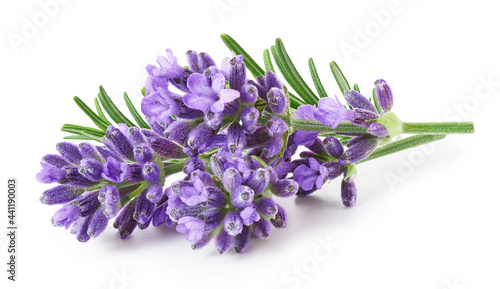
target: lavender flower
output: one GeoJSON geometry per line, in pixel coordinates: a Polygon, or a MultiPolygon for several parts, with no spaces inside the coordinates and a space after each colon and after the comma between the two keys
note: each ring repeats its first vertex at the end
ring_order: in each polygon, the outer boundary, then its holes
{"type": "Polygon", "coordinates": [[[209,108],[214,112],[222,112],[224,109],[224,105],[238,98],[240,94],[237,90],[231,89],[225,89],[225,77],[221,74],[216,74],[210,84],[210,80],[207,76],[197,73],[193,73],[188,79],[187,85],[191,92],[184,96],[184,102],[188,107],[206,112],[209,108]]]}

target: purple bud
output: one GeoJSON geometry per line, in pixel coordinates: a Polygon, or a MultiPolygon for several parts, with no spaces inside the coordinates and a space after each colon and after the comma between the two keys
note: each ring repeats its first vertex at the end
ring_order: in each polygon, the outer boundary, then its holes
{"type": "Polygon", "coordinates": [[[118,191],[117,188],[111,185],[107,185],[102,187],[99,192],[98,199],[104,209],[103,213],[110,219],[114,217],[115,217],[119,210],[119,206],[120,196],[118,191]]]}
{"type": "Polygon", "coordinates": [[[385,128],[385,126],[379,123],[375,122],[368,127],[368,128],[367,132],[371,134],[372,135],[379,137],[386,137],[389,135],[389,131],[385,128]]]}
{"type": "Polygon", "coordinates": [[[230,64],[229,79],[228,79],[230,86],[230,88],[240,91],[245,84],[246,80],[246,67],[243,61],[243,56],[239,55],[230,60],[230,64]]]}
{"type": "Polygon", "coordinates": [[[203,189],[207,192],[204,193],[209,196],[205,206],[209,207],[220,208],[224,207],[226,204],[226,197],[224,193],[219,189],[215,187],[208,187],[208,186],[203,189]]]}
{"type": "Polygon", "coordinates": [[[270,217],[274,217],[276,214],[278,210],[277,204],[270,198],[261,198],[258,205],[259,212],[264,216],[270,217]]]}
{"type": "Polygon", "coordinates": [[[96,192],[90,192],[79,197],[71,201],[69,204],[72,205],[78,206],[81,212],[79,216],[84,217],[93,214],[100,205],[100,203],[98,199],[98,191],[94,191],[96,192]]]}
{"type": "Polygon", "coordinates": [[[239,186],[239,187],[232,191],[231,194],[230,198],[231,204],[235,207],[239,208],[243,208],[247,207],[251,205],[253,201],[255,193],[252,189],[246,186],[239,186]]]}
{"type": "Polygon", "coordinates": [[[61,155],[64,159],[71,163],[78,165],[83,157],[82,156],[77,145],[67,142],[61,142],[56,145],[56,149],[61,155]]]}
{"type": "Polygon", "coordinates": [[[385,111],[389,111],[392,109],[393,103],[393,97],[392,90],[389,85],[385,80],[381,79],[378,80],[374,82],[376,95],[380,108],[385,111]]]}
{"type": "Polygon", "coordinates": [[[138,222],[137,227],[141,230],[147,229],[151,223],[152,219],[153,218],[151,218],[147,220],[146,223],[143,224],[139,223],[138,222]]]}
{"type": "Polygon", "coordinates": [[[190,121],[181,120],[177,120],[169,124],[164,132],[164,136],[168,139],[176,142],[180,144],[185,144],[189,132],[190,132],[194,125],[194,123],[190,121]]]}
{"type": "Polygon", "coordinates": [[[183,204],[171,209],[169,213],[169,217],[174,221],[176,222],[180,219],[184,217],[195,217],[201,213],[202,211],[203,213],[203,207],[199,206],[190,206],[183,204]]]}
{"type": "Polygon", "coordinates": [[[272,191],[274,195],[281,197],[288,197],[292,196],[296,194],[299,188],[299,184],[295,181],[288,179],[281,179],[283,180],[279,180],[276,184],[272,185],[271,190],[272,191]]]}
{"type": "Polygon", "coordinates": [[[239,235],[235,236],[234,245],[234,249],[236,253],[243,253],[246,249],[249,243],[251,235],[251,231],[249,226],[243,226],[242,232],[239,235]]]}
{"type": "Polygon", "coordinates": [[[172,222],[167,213],[166,212],[167,206],[167,202],[164,203],[164,204],[156,208],[156,209],[153,214],[152,219],[152,223],[154,227],[158,227],[164,223],[165,223],[165,227],[167,228],[171,227],[172,223],[172,222]]]}
{"type": "Polygon", "coordinates": [[[213,209],[209,209],[204,211],[195,217],[198,218],[196,219],[203,220],[205,224],[205,228],[204,231],[211,231],[218,227],[222,222],[224,217],[224,211],[220,209],[216,208],[213,209]]]}
{"type": "Polygon", "coordinates": [[[277,88],[281,90],[285,89],[284,88],[283,85],[276,75],[271,71],[267,71],[265,75],[265,86],[267,90],[269,90],[273,88],[277,88]]]}
{"type": "Polygon", "coordinates": [[[156,203],[160,200],[163,195],[163,191],[162,186],[158,183],[152,183],[154,184],[150,184],[147,189],[146,198],[152,203],[156,203]]]}
{"type": "Polygon", "coordinates": [[[74,229],[72,228],[76,235],[78,241],[83,243],[88,241],[89,239],[90,241],[90,237],[87,232],[88,231],[90,222],[93,216],[89,216],[85,218],[81,218],[81,219],[78,224],[76,222],[72,225],[76,227],[74,229]]]}
{"type": "Polygon", "coordinates": [[[226,170],[223,174],[222,182],[224,187],[228,192],[232,192],[242,184],[242,177],[239,172],[236,168],[231,167],[227,169],[226,170]]]}
{"type": "Polygon", "coordinates": [[[378,114],[368,110],[361,109],[355,108],[354,110],[355,114],[355,118],[352,121],[354,124],[367,128],[373,120],[377,119],[379,116],[378,114]]]}
{"type": "Polygon", "coordinates": [[[325,179],[332,180],[336,178],[342,174],[343,170],[342,165],[341,166],[338,162],[332,161],[328,162],[326,162],[322,164],[327,170],[328,172],[326,177],[325,178],[325,179]]]}
{"type": "Polygon", "coordinates": [[[183,172],[188,175],[197,170],[203,171],[206,167],[204,161],[203,161],[198,158],[190,158],[185,164],[183,168],[183,172]]]}
{"type": "Polygon", "coordinates": [[[192,187],[193,185],[193,183],[189,181],[185,181],[181,180],[182,181],[177,181],[173,183],[172,182],[171,188],[172,192],[177,195],[179,195],[181,192],[183,188],[188,187],[192,187]]]}
{"type": "Polygon", "coordinates": [[[355,205],[357,196],[357,190],[354,182],[351,176],[350,178],[344,179],[342,180],[341,189],[341,196],[343,204],[347,207],[352,207],[355,205]]]}
{"type": "Polygon", "coordinates": [[[179,71],[180,75],[176,78],[169,78],[169,82],[173,85],[180,90],[184,92],[190,92],[187,86],[187,80],[189,77],[193,72],[189,69],[184,69],[179,71]]]}
{"type": "Polygon", "coordinates": [[[214,61],[210,56],[208,53],[202,52],[199,55],[199,62],[198,60],[199,70],[202,71],[203,71],[208,68],[216,65],[214,61]]]}
{"type": "Polygon", "coordinates": [[[118,229],[119,234],[121,239],[125,239],[127,237],[133,232],[137,225],[137,221],[133,218],[135,210],[137,199],[133,199],[135,200],[130,201],[120,213],[116,219],[113,225],[114,228],[118,229]]]}
{"type": "Polygon", "coordinates": [[[248,85],[243,86],[240,92],[240,101],[243,103],[250,103],[248,104],[254,103],[257,101],[258,97],[258,88],[251,84],[246,84],[248,85]]]}
{"type": "Polygon", "coordinates": [[[148,139],[150,147],[160,156],[169,159],[181,159],[186,157],[186,155],[183,151],[183,147],[176,143],[167,139],[159,137],[152,137],[148,139]]]}
{"type": "Polygon", "coordinates": [[[369,156],[377,147],[381,140],[378,138],[370,136],[362,136],[354,138],[355,144],[350,146],[344,153],[340,158],[341,164],[345,164],[354,163],[362,160],[369,156]]]}
{"type": "Polygon", "coordinates": [[[213,171],[214,175],[220,179],[224,178],[223,177],[223,172],[225,171],[224,164],[227,162],[223,155],[217,153],[213,155],[212,155],[210,159],[211,169],[213,171]]]}
{"type": "Polygon", "coordinates": [[[154,162],[149,162],[144,164],[142,170],[142,174],[145,180],[151,183],[154,183],[158,181],[160,177],[161,171],[160,167],[154,162]]]}
{"type": "Polygon", "coordinates": [[[245,133],[242,128],[238,123],[234,122],[229,126],[227,134],[227,143],[228,149],[233,155],[237,156],[241,156],[242,152],[246,145],[246,137],[245,133]]]}
{"type": "Polygon", "coordinates": [[[78,170],[79,173],[90,180],[96,182],[101,180],[102,178],[103,166],[98,160],[86,158],[81,160],[78,170]]]}
{"type": "Polygon", "coordinates": [[[214,130],[219,128],[219,127],[222,123],[224,115],[224,112],[213,112],[210,107],[208,109],[204,115],[204,120],[208,127],[209,127],[214,130]]]}
{"type": "Polygon", "coordinates": [[[253,232],[255,236],[263,240],[267,240],[269,237],[271,233],[271,225],[269,221],[265,219],[260,219],[253,224],[253,232]]]}
{"type": "Polygon", "coordinates": [[[329,155],[329,154],[325,147],[323,143],[320,138],[315,138],[311,145],[307,146],[309,150],[310,150],[316,154],[327,156],[329,155]]]}
{"type": "Polygon", "coordinates": [[[107,148],[111,149],[124,159],[133,160],[133,146],[125,135],[121,132],[119,128],[116,128],[110,125],[107,130],[105,135],[102,139],[103,144],[105,144],[107,148]]]}
{"type": "Polygon", "coordinates": [[[212,135],[213,131],[206,123],[202,122],[191,131],[188,135],[187,141],[187,145],[195,149],[199,147],[207,141],[210,137],[212,135]]]}
{"type": "Polygon", "coordinates": [[[240,213],[240,217],[242,218],[244,225],[249,226],[253,224],[255,222],[259,220],[260,220],[260,216],[256,209],[256,205],[254,204],[250,205],[252,206],[248,206],[243,209],[240,213]]]}
{"type": "Polygon", "coordinates": [[[65,184],[75,187],[80,187],[84,188],[89,187],[95,184],[96,183],[86,178],[79,173],[77,167],[67,167],[65,168],[66,174],[63,179],[61,179],[58,183],[65,184]]]}
{"type": "Polygon", "coordinates": [[[278,137],[279,138],[272,138],[266,142],[262,151],[262,157],[264,160],[268,160],[279,153],[283,147],[283,143],[282,138],[278,137]]]}
{"type": "Polygon", "coordinates": [[[269,172],[270,180],[270,184],[274,185],[275,184],[277,183],[279,179],[276,170],[271,166],[267,166],[269,167],[263,168],[265,169],[269,172]]]}
{"type": "Polygon", "coordinates": [[[194,179],[194,177],[199,177],[204,186],[211,186],[213,187],[217,185],[215,181],[212,177],[212,175],[206,172],[200,170],[196,170],[191,173],[191,179],[194,179]]]}
{"type": "Polygon", "coordinates": [[[265,169],[260,168],[256,170],[255,170],[252,175],[247,182],[248,187],[249,187],[253,190],[255,194],[259,195],[263,193],[266,189],[269,184],[270,180],[270,176],[269,172],[265,169]]]}
{"type": "Polygon", "coordinates": [[[78,197],[83,194],[84,190],[79,188],[72,187],[64,185],[60,185],[45,191],[40,199],[40,202],[47,205],[62,204],[70,201],[78,197]]]}
{"type": "Polygon", "coordinates": [[[121,160],[121,158],[116,154],[108,149],[105,148],[100,146],[97,146],[96,149],[99,153],[104,161],[104,162],[110,157],[112,157],[117,160],[121,160]]]}
{"type": "Polygon", "coordinates": [[[286,228],[287,224],[287,215],[285,211],[281,206],[277,205],[278,211],[274,218],[270,219],[271,224],[276,228],[281,229],[282,229],[286,228]]]}
{"type": "Polygon", "coordinates": [[[138,196],[133,217],[137,222],[141,224],[145,224],[152,216],[153,213],[155,209],[155,204],[150,201],[146,196],[146,191],[142,191],[138,196]]]}
{"type": "Polygon", "coordinates": [[[124,179],[127,181],[132,183],[136,183],[144,181],[144,179],[142,171],[142,165],[135,163],[129,163],[127,164],[128,168],[128,172],[129,170],[128,176],[124,179]]]}
{"type": "Polygon", "coordinates": [[[190,50],[186,52],[186,56],[188,63],[190,69],[195,72],[199,73],[203,72],[199,70],[199,65],[198,61],[199,59],[198,54],[197,52],[193,50],[190,50]]]}
{"type": "Polygon", "coordinates": [[[42,161],[47,163],[54,167],[59,168],[70,165],[62,156],[54,154],[47,154],[49,155],[45,155],[42,159],[42,161]]]}
{"type": "Polygon", "coordinates": [[[375,107],[367,98],[356,91],[354,90],[346,90],[344,93],[344,97],[349,104],[354,108],[357,108],[370,111],[377,113],[377,111],[375,107]]]}
{"type": "Polygon", "coordinates": [[[265,125],[268,131],[269,136],[272,137],[279,137],[283,135],[286,131],[288,127],[286,123],[282,118],[278,117],[272,117],[265,125]]]}
{"type": "Polygon", "coordinates": [[[134,147],[134,157],[137,162],[143,164],[152,160],[154,156],[153,152],[149,146],[145,144],[140,144],[134,147]]]}
{"type": "Polygon", "coordinates": [[[332,136],[328,136],[323,140],[323,144],[325,148],[331,156],[337,159],[341,159],[340,158],[344,152],[344,148],[342,143],[336,137],[332,136]]]}
{"type": "Polygon", "coordinates": [[[234,237],[230,235],[225,231],[221,230],[217,235],[215,239],[215,243],[216,251],[218,255],[224,254],[229,251],[232,247],[234,243],[234,237]]]}
{"type": "Polygon", "coordinates": [[[102,207],[95,212],[90,221],[88,228],[87,233],[90,237],[95,238],[101,234],[106,228],[109,221],[109,219],[104,215],[102,207]]]}
{"type": "Polygon", "coordinates": [[[240,117],[242,122],[242,126],[244,131],[250,134],[254,133],[257,128],[257,123],[259,116],[259,112],[256,107],[251,106],[253,107],[244,107],[240,115],[240,117]]]}
{"type": "Polygon", "coordinates": [[[241,233],[243,229],[243,222],[240,216],[236,212],[232,211],[231,211],[226,214],[226,215],[224,219],[224,229],[229,235],[234,236],[235,236],[241,233]]]}
{"type": "Polygon", "coordinates": [[[133,146],[136,146],[147,143],[146,142],[146,140],[140,129],[136,127],[130,127],[127,132],[128,138],[133,146]]]}
{"type": "Polygon", "coordinates": [[[247,147],[251,148],[254,147],[258,146],[262,146],[262,144],[267,142],[270,138],[268,133],[267,132],[267,128],[263,126],[257,128],[255,132],[247,139],[247,147]]]}
{"type": "Polygon", "coordinates": [[[96,148],[92,145],[84,142],[85,143],[80,143],[78,146],[82,156],[84,158],[94,159],[102,163],[104,162],[104,160],[99,153],[96,148]]]}
{"type": "Polygon", "coordinates": [[[284,113],[287,107],[287,98],[283,90],[277,88],[273,88],[268,92],[267,96],[268,102],[271,102],[268,106],[273,113],[279,115],[284,113]]]}
{"type": "Polygon", "coordinates": [[[211,240],[213,238],[213,234],[211,233],[203,233],[201,238],[199,240],[195,240],[191,245],[191,247],[193,250],[197,250],[202,248],[208,244],[211,240]]]}

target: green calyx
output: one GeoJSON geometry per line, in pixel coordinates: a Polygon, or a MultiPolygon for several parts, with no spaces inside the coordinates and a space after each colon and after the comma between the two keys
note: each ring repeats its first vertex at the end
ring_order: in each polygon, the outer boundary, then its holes
{"type": "Polygon", "coordinates": [[[403,123],[393,112],[389,111],[377,119],[376,122],[381,124],[389,131],[389,135],[391,138],[403,133],[403,123]]]}

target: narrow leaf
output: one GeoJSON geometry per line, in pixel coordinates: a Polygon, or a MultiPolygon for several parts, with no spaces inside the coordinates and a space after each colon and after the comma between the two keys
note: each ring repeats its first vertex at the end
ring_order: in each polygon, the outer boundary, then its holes
{"type": "MultiPolygon", "coordinates": [[[[290,86],[292,81],[291,76],[283,63],[280,58],[277,51],[276,46],[271,46],[271,52],[276,63],[281,73],[290,86]]],[[[292,95],[293,95],[295,101],[297,101],[299,105],[305,104],[307,103],[303,101],[300,96],[296,96],[292,94],[288,92],[292,99],[292,95]]]]}
{"type": "Polygon", "coordinates": [[[330,64],[330,68],[343,95],[346,90],[350,90],[350,87],[347,81],[342,72],[338,66],[333,60],[330,64]]]}
{"type": "Polygon", "coordinates": [[[103,130],[106,130],[108,125],[97,115],[79,98],[76,96],[73,98],[75,102],[80,108],[92,121],[95,125],[103,130]]]}
{"type": "Polygon", "coordinates": [[[96,97],[94,100],[95,106],[99,116],[108,126],[111,125],[111,122],[108,121],[106,117],[99,103],[99,99],[96,97]]]}
{"type": "Polygon", "coordinates": [[[281,39],[277,37],[276,42],[276,46],[278,54],[282,59],[281,61],[286,65],[293,79],[293,84],[299,86],[296,88],[294,88],[308,104],[317,104],[319,99],[309,87],[302,78],[295,67],[288,54],[281,39]]]}
{"type": "Polygon", "coordinates": [[[376,96],[376,90],[374,87],[372,91],[373,100],[375,107],[379,114],[383,111],[378,102],[378,100],[376,96]]]}
{"type": "Polygon", "coordinates": [[[353,89],[359,93],[360,93],[360,91],[359,87],[357,83],[355,83],[353,87],[353,89]]]}
{"type": "Polygon", "coordinates": [[[309,63],[308,61],[311,76],[313,80],[315,86],[318,93],[321,98],[328,97],[328,96],[322,84],[317,72],[314,62],[312,58],[309,58],[309,63]]]}
{"type": "Polygon", "coordinates": [[[145,128],[150,129],[149,125],[148,125],[137,111],[131,101],[126,92],[124,92],[124,99],[127,106],[131,114],[141,128],[145,128]]]}
{"type": "Polygon", "coordinates": [[[266,71],[272,71],[273,73],[275,72],[274,69],[271,59],[269,50],[268,49],[264,49],[263,56],[266,71]]]}
{"type": "Polygon", "coordinates": [[[134,124],[129,120],[123,114],[116,106],[107,94],[103,87],[101,85],[100,87],[100,92],[98,95],[100,101],[104,107],[104,108],[111,118],[117,123],[125,123],[127,126],[132,127],[136,127],[136,125],[134,124]]]}
{"type": "Polygon", "coordinates": [[[230,50],[234,52],[238,55],[242,55],[245,65],[255,78],[259,76],[260,75],[264,75],[265,73],[264,71],[250,56],[235,40],[228,35],[226,34],[221,34],[221,38],[224,43],[230,50]]]}

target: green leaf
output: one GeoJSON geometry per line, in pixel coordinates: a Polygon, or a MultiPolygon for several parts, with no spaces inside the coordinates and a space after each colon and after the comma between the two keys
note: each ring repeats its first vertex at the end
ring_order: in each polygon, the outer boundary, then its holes
{"type": "Polygon", "coordinates": [[[343,95],[346,90],[350,90],[350,87],[347,81],[342,72],[338,66],[333,60],[331,63],[330,61],[330,67],[333,74],[340,89],[343,95]]]}
{"type": "Polygon", "coordinates": [[[359,87],[357,83],[355,83],[353,87],[353,90],[358,91],[356,92],[360,93],[360,91],[359,87]]]}
{"type": "Polygon", "coordinates": [[[228,35],[226,34],[221,34],[221,38],[224,43],[230,50],[234,52],[238,55],[242,55],[243,56],[243,60],[246,66],[251,73],[256,78],[261,75],[265,75],[265,72],[250,56],[235,40],[228,35]]]}
{"type": "Polygon", "coordinates": [[[108,114],[116,123],[125,123],[127,126],[132,127],[136,127],[136,125],[134,124],[129,120],[123,114],[116,106],[110,98],[102,86],[99,87],[100,91],[98,95],[98,97],[101,103],[108,114]]]}
{"type": "Polygon", "coordinates": [[[124,92],[124,99],[129,110],[131,114],[136,121],[142,129],[143,128],[150,129],[149,125],[148,125],[137,111],[131,101],[126,92],[124,92]]]}
{"type": "MultiPolygon", "coordinates": [[[[291,76],[286,68],[279,58],[278,53],[276,49],[276,46],[271,46],[271,51],[274,59],[281,73],[287,82],[290,83],[291,76]]],[[[291,103],[297,105],[297,107],[293,107],[296,109],[299,106],[307,103],[305,102],[304,102],[300,96],[296,96],[288,91],[288,93],[290,97],[291,103]]]]}
{"type": "Polygon", "coordinates": [[[378,102],[378,98],[376,96],[376,90],[377,89],[373,88],[372,93],[373,97],[373,101],[376,109],[379,114],[383,111],[378,102]]]}
{"type": "Polygon", "coordinates": [[[273,65],[271,60],[270,53],[268,49],[264,49],[263,56],[264,61],[265,65],[266,71],[273,71],[271,72],[275,73],[273,65]]]}
{"type": "Polygon", "coordinates": [[[95,125],[103,130],[106,130],[108,125],[97,115],[79,98],[76,96],[73,98],[75,102],[80,108],[92,121],[95,125]]]}
{"type": "MultiPolygon", "coordinates": [[[[97,140],[96,138],[87,136],[85,135],[69,135],[71,136],[67,136],[63,137],[63,139],[74,140],[97,140]]],[[[98,141],[100,142],[101,140],[99,139],[98,141]]]]}
{"type": "Polygon", "coordinates": [[[288,71],[289,76],[291,77],[291,81],[287,80],[294,90],[299,93],[299,95],[303,98],[306,103],[311,104],[317,104],[319,99],[309,87],[305,82],[298,72],[290,58],[287,52],[281,39],[277,38],[275,44],[277,55],[280,59],[280,61],[288,71]]]}
{"type": "Polygon", "coordinates": [[[108,126],[111,125],[111,122],[109,122],[104,114],[100,105],[99,102],[98,98],[96,97],[94,100],[95,106],[99,116],[108,126]]]}
{"type": "Polygon", "coordinates": [[[262,116],[263,116],[263,112],[265,109],[270,103],[264,100],[259,97],[255,103],[255,108],[259,111],[259,115],[262,116]]]}
{"type": "Polygon", "coordinates": [[[89,127],[85,127],[76,125],[68,124],[64,124],[61,129],[62,131],[69,132],[82,135],[80,134],[90,135],[101,138],[105,135],[105,132],[101,130],[89,127]]]}
{"type": "Polygon", "coordinates": [[[313,80],[315,86],[318,93],[321,98],[328,97],[328,96],[322,84],[317,72],[314,62],[312,58],[309,58],[309,63],[308,61],[311,76],[313,80]]]}
{"type": "Polygon", "coordinates": [[[145,96],[146,96],[147,93],[145,88],[144,86],[141,90],[142,95],[145,96]]]}
{"type": "Polygon", "coordinates": [[[259,157],[255,155],[251,155],[251,159],[252,158],[258,162],[259,162],[260,165],[264,168],[268,166],[268,164],[263,160],[259,157]]]}
{"type": "Polygon", "coordinates": [[[290,101],[290,106],[295,109],[298,109],[299,106],[305,104],[301,99],[290,92],[288,92],[288,94],[290,101]]]}

